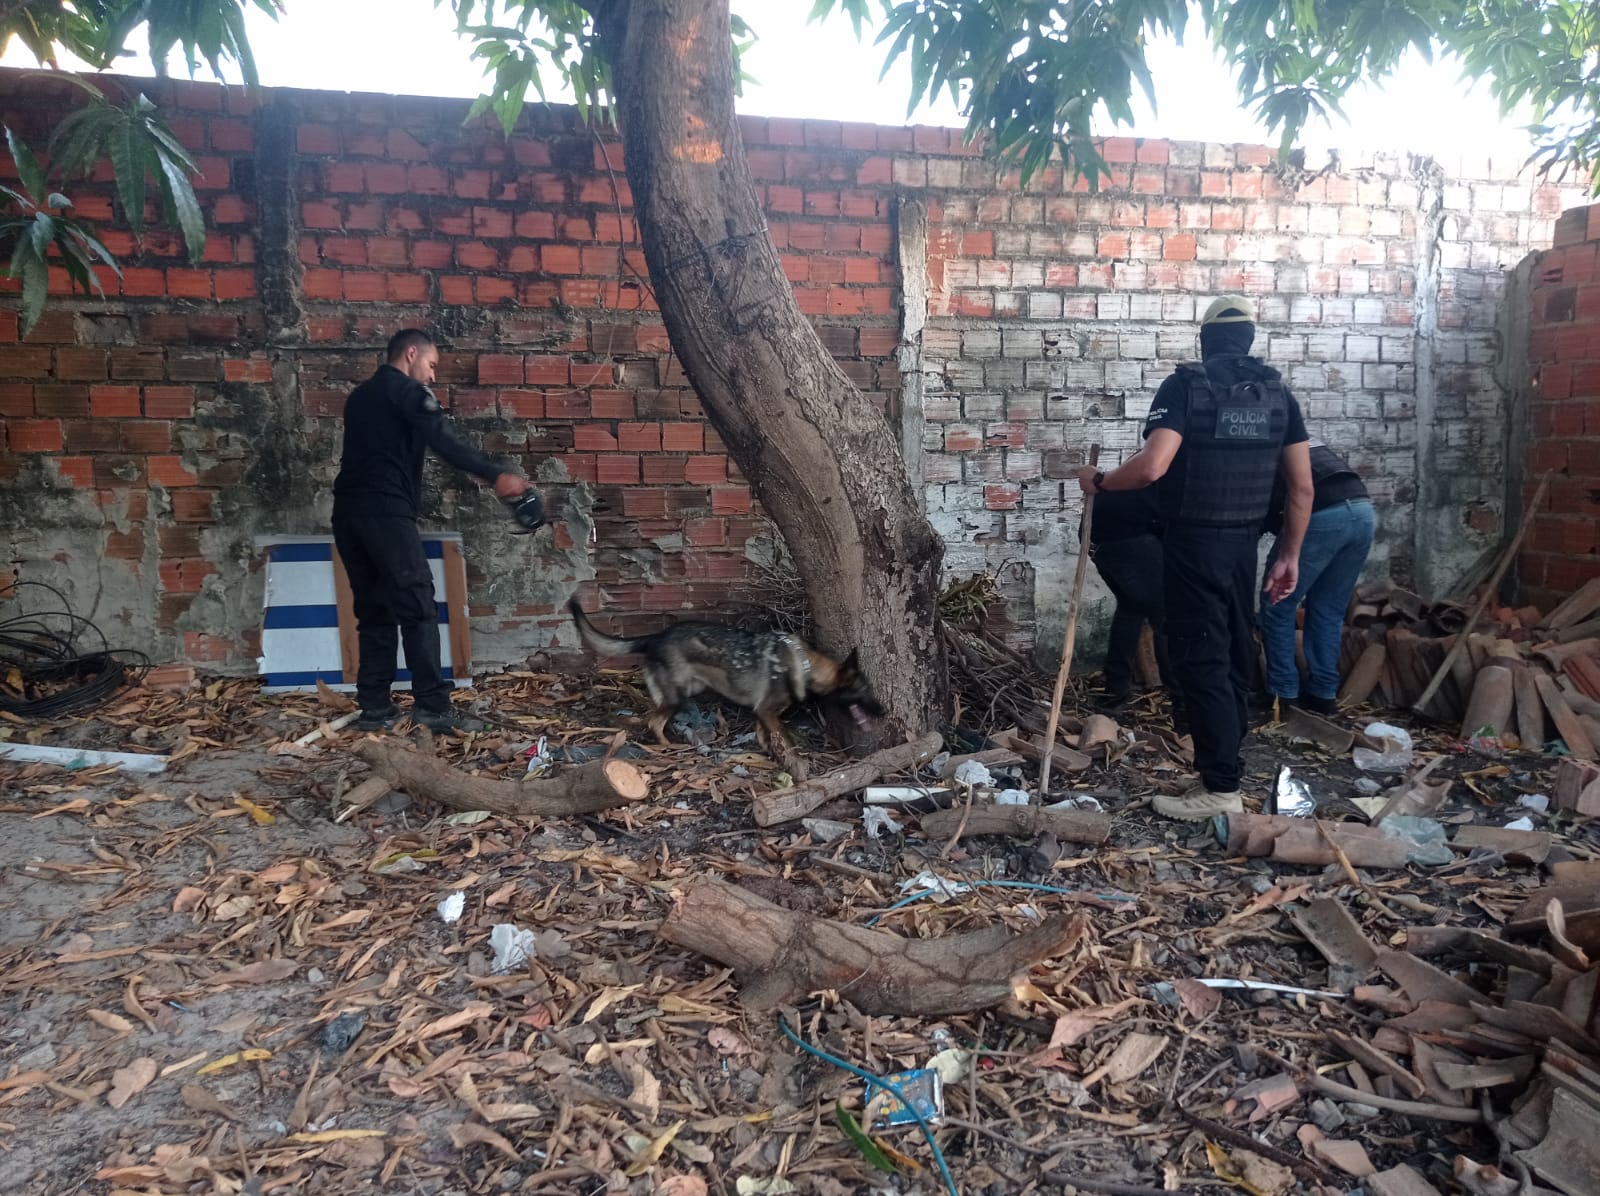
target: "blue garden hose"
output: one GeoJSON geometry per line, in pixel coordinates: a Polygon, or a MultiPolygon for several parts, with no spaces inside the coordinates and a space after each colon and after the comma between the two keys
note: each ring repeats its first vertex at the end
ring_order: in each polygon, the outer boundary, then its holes
{"type": "Polygon", "coordinates": [[[916,1119],[925,1139],[933,1153],[941,1177],[950,1196],[961,1196],[948,1167],[944,1155],[935,1138],[930,1124],[922,1112],[897,1084],[855,1066],[808,1043],[797,1035],[780,1013],[778,1020],[780,1028],[786,1037],[802,1050],[823,1061],[863,1079],[870,1086],[886,1091],[898,1099],[901,1103],[916,1119]]]}

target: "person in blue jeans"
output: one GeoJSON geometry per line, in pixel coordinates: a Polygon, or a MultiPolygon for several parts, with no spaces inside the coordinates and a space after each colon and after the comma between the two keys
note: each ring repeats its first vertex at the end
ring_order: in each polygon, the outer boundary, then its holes
{"type": "MultiPolygon", "coordinates": [[[[1298,585],[1286,601],[1261,603],[1260,616],[1271,697],[1317,714],[1333,714],[1340,680],[1338,663],[1347,606],[1369,554],[1375,535],[1375,512],[1364,483],[1349,463],[1318,440],[1311,440],[1310,452],[1313,487],[1312,513],[1300,552],[1298,585]],[[1303,648],[1309,673],[1303,691],[1296,653],[1296,610],[1304,604],[1303,648]]],[[[1280,474],[1265,529],[1277,536],[1282,524],[1283,482],[1280,474]]],[[[1274,543],[1271,560],[1276,560],[1278,544],[1274,543]]]]}

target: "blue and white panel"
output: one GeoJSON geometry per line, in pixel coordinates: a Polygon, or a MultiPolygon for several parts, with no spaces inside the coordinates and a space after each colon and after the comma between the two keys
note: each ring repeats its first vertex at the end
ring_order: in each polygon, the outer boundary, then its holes
{"type": "MultiPolygon", "coordinates": [[[[341,633],[331,537],[286,537],[257,542],[268,549],[261,656],[258,663],[266,692],[313,692],[319,679],[334,690],[354,691],[355,676],[346,677],[342,668],[341,633]]],[[[459,686],[470,685],[470,678],[454,678],[449,631],[450,613],[446,597],[442,538],[424,538],[423,546],[430,565],[440,627],[442,674],[459,686]]],[[[411,676],[401,647],[395,687],[409,688],[411,676]]]]}

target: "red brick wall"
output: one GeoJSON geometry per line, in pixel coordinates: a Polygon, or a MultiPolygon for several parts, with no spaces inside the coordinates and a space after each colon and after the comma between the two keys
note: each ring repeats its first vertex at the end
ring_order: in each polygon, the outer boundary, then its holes
{"type": "MultiPolygon", "coordinates": [[[[465,102],[144,82],[199,160],[209,234],[204,263],[192,267],[164,227],[136,242],[119,222],[105,178],[67,188],[128,267],[108,299],[61,298],[26,344],[16,344],[15,299],[0,291],[0,565],[58,584],[129,646],[248,671],[263,605],[255,534],[326,532],[345,393],[373,370],[381,343],[400,326],[428,326],[442,341],[439,393],[472,439],[524,465],[552,500],[553,534],[515,539],[493,500],[449,470],[433,467],[429,525],[465,532],[476,659],[504,663],[571,637],[561,604],[578,585],[594,586],[623,629],[656,626],[664,613],[762,602],[762,574],[749,561],[766,526],[671,352],[646,285],[618,143],[597,141],[567,109],[533,109],[509,141],[488,125],[464,129],[465,102]]],[[[1580,192],[1522,174],[1519,163],[1345,157],[1340,172],[1283,170],[1265,147],[1117,140],[1105,146],[1116,173],[1098,195],[1051,167],[1023,188],[943,130],[751,118],[742,130],[773,238],[801,305],[842,367],[898,429],[954,575],[1000,570],[1025,639],[1037,618],[1047,653],[1073,571],[1079,497],[1071,475],[1091,442],[1112,462],[1132,452],[1156,386],[1195,346],[1195,319],[1213,294],[1241,289],[1258,297],[1261,349],[1288,374],[1315,432],[1351,457],[1379,501],[1381,534],[1369,568],[1440,592],[1500,537],[1507,431],[1494,328],[1507,268],[1548,244],[1556,215],[1580,192]],[[922,225],[909,196],[926,206],[925,291],[910,381],[902,394],[899,233],[922,225]]],[[[78,93],[57,80],[0,71],[0,115],[38,146],[78,93]]]]}
{"type": "MultiPolygon", "coordinates": [[[[529,557],[528,541],[509,540],[489,501],[441,469],[433,525],[465,528],[478,653],[511,660],[551,642],[566,622],[560,599],[592,578],[621,628],[659,624],[659,611],[704,610],[753,594],[746,545],[765,523],[672,354],[645,279],[619,143],[594,139],[568,110],[533,109],[511,140],[487,126],[464,129],[465,103],[417,98],[266,91],[142,80],[204,171],[197,185],[210,233],[203,263],[189,266],[172,231],[157,226],[139,244],[120,222],[104,178],[66,188],[125,266],[104,301],[71,297],[58,276],[53,307],[25,344],[18,344],[14,299],[0,297],[0,405],[5,425],[0,477],[22,496],[0,515],[0,548],[20,574],[67,585],[81,608],[95,600],[95,561],[115,562],[116,579],[97,616],[152,653],[244,668],[253,666],[261,602],[254,534],[324,532],[340,438],[338,415],[348,389],[371,372],[385,337],[405,325],[433,328],[444,344],[437,392],[471,438],[543,479],[557,517],[552,547],[529,557]],[[294,111],[277,163],[289,171],[288,225],[267,219],[262,138],[270,108],[294,111]],[[272,264],[266,241],[284,239],[272,264]]],[[[742,129],[775,241],[799,301],[850,378],[893,417],[898,300],[889,152],[910,149],[914,132],[826,122],[746,119],[742,129]]],[[[77,97],[57,80],[0,71],[0,117],[42,149],[52,123],[77,97]]],[[[918,131],[919,144],[948,151],[948,133],[918,131]]]]}
{"type": "Polygon", "coordinates": [[[1552,474],[1548,496],[1536,513],[1518,562],[1523,599],[1546,609],[1600,572],[1600,204],[1566,212],[1557,223],[1554,247],[1540,256],[1534,267],[1528,352],[1531,428],[1529,432],[1525,502],[1530,500],[1542,474],[1552,474]]]}

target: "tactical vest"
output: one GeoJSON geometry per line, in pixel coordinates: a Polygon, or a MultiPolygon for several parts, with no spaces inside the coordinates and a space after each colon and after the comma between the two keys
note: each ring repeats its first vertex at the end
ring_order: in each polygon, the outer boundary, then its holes
{"type": "Polygon", "coordinates": [[[1310,443],[1310,462],[1313,484],[1317,486],[1332,478],[1346,475],[1354,477],[1360,477],[1345,460],[1326,446],[1324,442],[1313,439],[1310,443]]]}
{"type": "Polygon", "coordinates": [[[1267,515],[1288,421],[1288,400],[1279,377],[1240,380],[1224,390],[1213,383],[1199,363],[1183,363],[1177,369],[1188,385],[1188,415],[1180,455],[1185,459],[1181,487],[1162,487],[1162,516],[1165,521],[1207,526],[1258,526],[1267,515]]]}

